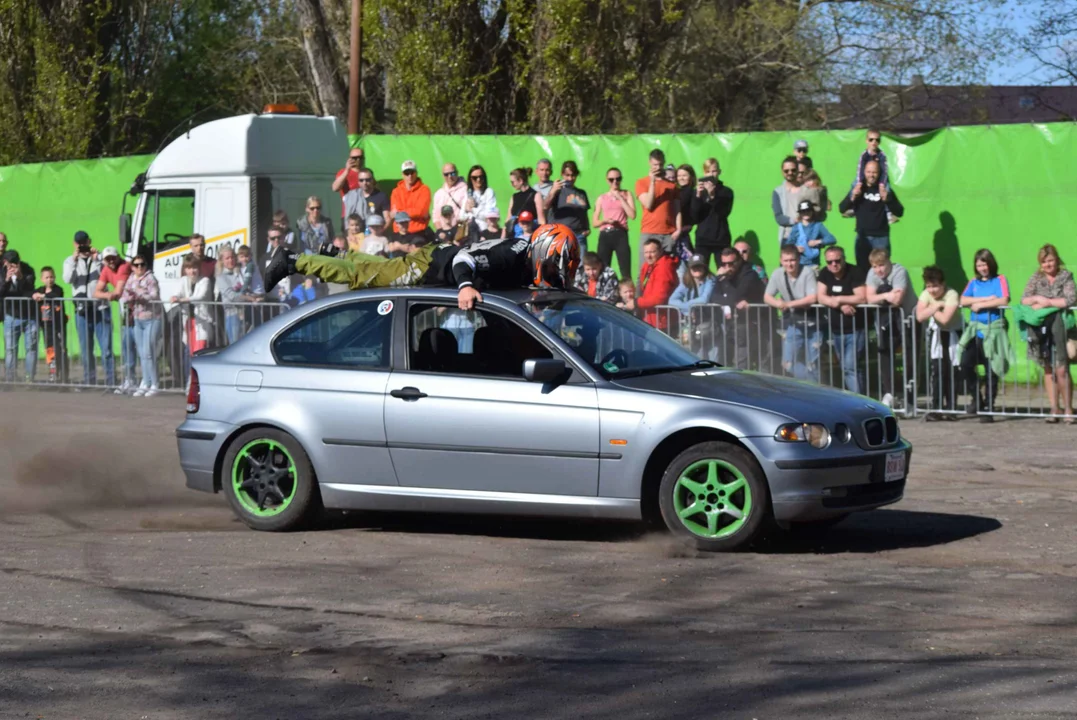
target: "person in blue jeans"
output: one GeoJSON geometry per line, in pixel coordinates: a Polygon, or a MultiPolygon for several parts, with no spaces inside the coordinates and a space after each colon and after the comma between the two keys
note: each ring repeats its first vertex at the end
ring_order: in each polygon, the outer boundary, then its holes
{"type": "Polygon", "coordinates": [[[21,260],[17,250],[8,250],[2,256],[4,280],[0,288],[0,305],[4,308],[5,375],[7,382],[15,382],[19,340],[23,339],[25,351],[26,380],[32,384],[36,373],[38,344],[37,306],[33,299],[36,278],[33,269],[21,260]]]}
{"type": "Polygon", "coordinates": [[[826,267],[817,274],[817,303],[828,307],[830,343],[839,356],[845,389],[859,394],[865,387],[862,363],[865,358],[866,333],[863,313],[858,312],[857,306],[866,303],[866,273],[858,267],[847,265],[844,249],[839,246],[830,246],[825,252],[826,267]]]}
{"type": "Polygon", "coordinates": [[[865,274],[870,268],[868,257],[873,250],[881,249],[890,250],[890,224],[903,216],[904,209],[895,191],[884,182],[880,182],[880,168],[877,162],[871,161],[866,163],[864,170],[865,182],[856,184],[839,204],[839,210],[844,215],[850,213],[855,216],[857,237],[855,246],[856,264],[865,274]]]}
{"type": "Polygon", "coordinates": [[[781,266],[772,273],[765,291],[764,302],[782,313],[781,323],[784,333],[782,348],[782,366],[785,372],[798,379],[805,379],[819,382],[819,359],[821,344],[818,313],[810,308],[817,302],[817,275],[814,267],[801,264],[802,258],[795,245],[786,245],[782,247],[780,260],[781,266]]]}

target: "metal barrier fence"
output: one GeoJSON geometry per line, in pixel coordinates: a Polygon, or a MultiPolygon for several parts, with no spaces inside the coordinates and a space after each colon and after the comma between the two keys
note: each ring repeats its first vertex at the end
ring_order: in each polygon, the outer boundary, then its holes
{"type": "Polygon", "coordinates": [[[916,363],[905,363],[906,356],[916,358],[917,339],[912,327],[914,318],[906,316],[900,308],[865,305],[850,307],[848,312],[820,305],[802,309],[781,311],[768,305],[752,304],[740,308],[709,304],[690,306],[685,313],[670,305],[657,308],[656,326],[700,356],[726,366],[807,380],[849,390],[880,399],[909,416],[916,411],[916,363]]]}
{"type": "Polygon", "coordinates": [[[1064,329],[1065,314],[1074,312],[1077,308],[1069,308],[1060,316],[1050,316],[1046,330],[1025,326],[1014,318],[1011,305],[999,308],[1004,331],[997,344],[970,336],[962,349],[961,340],[969,318],[969,311],[963,311],[960,329],[944,330],[933,319],[916,324],[923,351],[918,359],[924,379],[918,399],[918,410],[927,413],[930,419],[951,419],[961,415],[1037,417],[1048,417],[1054,414],[1069,419],[1077,419],[1073,413],[1063,414],[1072,398],[1073,384],[1069,364],[1077,360],[1077,345],[1064,329]],[[1057,320],[1062,322],[1061,334],[1067,337],[1066,343],[1058,344],[1051,326],[1057,320]]]}
{"type": "MultiPolygon", "coordinates": [[[[1064,409],[1072,389],[1067,348],[1049,344],[1055,336],[1006,321],[1004,345],[1011,350],[1009,358],[992,358],[974,337],[962,353],[958,347],[961,330],[942,331],[932,319],[921,323],[898,308],[863,305],[844,311],[819,305],[794,311],[753,304],[740,309],[702,303],[682,310],[671,306],[656,307],[653,324],[697,354],[727,366],[802,379],[849,390],[888,402],[895,410],[909,416],[927,413],[934,419],[969,414],[985,416],[1051,416],[1051,393],[1062,398],[1053,405],[1064,409]],[[1044,370],[1054,366],[1057,376],[1044,370]]],[[[4,301],[4,385],[37,385],[141,394],[185,390],[191,355],[203,348],[227,346],[261,323],[288,309],[287,304],[274,302],[154,302],[134,309],[104,300],[8,298],[4,301]]],[[[449,326],[480,322],[475,313],[452,312],[415,318],[423,326],[449,326]]],[[[637,350],[638,336],[617,337],[607,328],[597,339],[603,355],[612,349],[637,350]]],[[[1009,307],[1000,309],[1004,319],[1013,314],[1009,307]]]]}
{"type": "Polygon", "coordinates": [[[202,348],[223,347],[237,341],[249,330],[288,309],[288,304],[273,302],[153,302],[137,305],[82,298],[5,298],[3,310],[4,385],[28,385],[149,395],[159,392],[185,392],[191,356],[202,348]]]}

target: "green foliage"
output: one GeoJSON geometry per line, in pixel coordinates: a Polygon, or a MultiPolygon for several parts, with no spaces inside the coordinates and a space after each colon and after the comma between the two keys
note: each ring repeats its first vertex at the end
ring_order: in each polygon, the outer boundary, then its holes
{"type": "MultiPolygon", "coordinates": [[[[1004,0],[365,0],[362,86],[364,131],[439,134],[701,132],[827,127],[836,120],[828,109],[844,85],[905,85],[917,74],[927,83],[966,83],[982,79],[987,65],[1006,49],[1004,0]]],[[[301,0],[268,0],[0,0],[0,164],[153,151],[186,124],[259,109],[267,102],[295,102],[305,112],[326,112],[324,77],[347,77],[350,0],[301,0]],[[311,49],[312,21],[328,42],[311,49]],[[322,61],[320,76],[312,70],[312,52],[322,61]]],[[[1039,37],[1069,36],[1046,25],[1039,37]]],[[[337,81],[334,110],[342,105],[337,81]]]]}

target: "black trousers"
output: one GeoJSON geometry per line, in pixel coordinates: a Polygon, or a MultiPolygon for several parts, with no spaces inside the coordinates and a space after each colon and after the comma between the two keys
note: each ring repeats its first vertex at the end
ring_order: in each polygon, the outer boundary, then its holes
{"type": "Polygon", "coordinates": [[[600,231],[596,252],[605,266],[611,266],[613,255],[617,253],[620,279],[632,279],[631,262],[631,253],[627,231],[621,229],[613,228],[600,231]]]}
{"type": "Polygon", "coordinates": [[[974,403],[978,401],[977,410],[982,411],[990,411],[998,394],[999,380],[998,376],[993,373],[990,362],[984,351],[983,338],[976,337],[974,343],[969,343],[963,353],[961,366],[966,380],[968,391],[972,394],[974,403]],[[981,364],[985,367],[985,377],[981,379],[975,369],[981,364]]]}

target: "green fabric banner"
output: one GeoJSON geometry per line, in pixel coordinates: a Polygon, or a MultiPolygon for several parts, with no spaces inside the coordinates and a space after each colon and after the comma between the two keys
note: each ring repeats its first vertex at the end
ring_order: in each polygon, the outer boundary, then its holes
{"type": "MultiPolygon", "coordinates": [[[[884,136],[882,147],[888,158],[890,182],[906,209],[904,218],[891,228],[894,260],[907,267],[918,292],[921,288],[920,271],[926,264],[941,264],[951,285],[960,291],[972,272],[972,256],[981,246],[993,250],[1017,300],[1037,265],[1036,250],[1047,241],[1057,245],[1063,258],[1077,264],[1077,241],[1071,231],[1077,222],[1077,125],[1060,124],[953,127],[911,139],[884,136]]],[[[769,269],[778,259],[778,231],[771,210],[771,191],[781,182],[780,165],[798,137],[808,141],[815,168],[827,186],[834,208],[825,224],[851,253],[855,236],[854,220],[840,217],[836,205],[854,182],[858,157],[865,147],[863,131],[818,132],[691,135],[587,136],[363,136],[350,141],[363,147],[384,191],[391,192],[403,161],[411,158],[433,191],[442,183],[441,165],[456,162],[463,177],[472,163],[482,164],[497,195],[499,209],[506,215],[512,192],[508,174],[515,166],[533,167],[542,156],[553,160],[556,178],[562,160],[575,159],[582,172],[577,184],[589,193],[592,205],[606,188],[605,171],[614,165],[623,171],[626,190],[647,173],[649,150],[660,146],[672,164],[691,163],[699,174],[704,159],[716,156],[722,167],[721,179],[736,192],[730,223],[734,238],[747,238],[769,269]]],[[[0,167],[0,230],[35,269],[47,264],[59,267],[70,252],[73,232],[86,229],[99,249],[118,242],[118,220],[125,192],[153,156],[135,157],[0,167]]],[[[635,273],[638,269],[638,219],[629,226],[635,273]]],[[[325,198],[329,201],[331,177],[326,178],[325,198]]]]}

